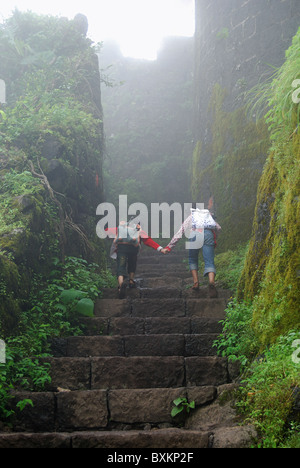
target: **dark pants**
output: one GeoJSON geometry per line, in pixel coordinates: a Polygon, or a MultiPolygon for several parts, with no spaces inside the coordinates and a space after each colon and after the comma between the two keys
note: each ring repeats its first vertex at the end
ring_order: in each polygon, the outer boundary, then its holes
{"type": "Polygon", "coordinates": [[[128,272],[128,274],[136,272],[137,262],[137,258],[139,251],[139,249],[133,246],[129,245],[125,245],[119,244],[117,252],[117,277],[121,276],[126,277],[128,272]]]}

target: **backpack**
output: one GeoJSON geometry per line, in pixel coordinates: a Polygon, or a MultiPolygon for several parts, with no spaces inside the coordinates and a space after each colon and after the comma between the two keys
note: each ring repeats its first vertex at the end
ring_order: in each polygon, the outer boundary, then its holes
{"type": "Polygon", "coordinates": [[[137,227],[136,225],[131,225],[128,223],[123,222],[118,226],[117,233],[114,243],[118,245],[121,244],[131,245],[135,247],[139,247],[140,245],[140,231],[137,227]]]}
{"type": "Polygon", "coordinates": [[[218,225],[217,224],[208,210],[202,209],[204,210],[195,209],[191,209],[192,215],[192,229],[216,229],[218,225]]]}

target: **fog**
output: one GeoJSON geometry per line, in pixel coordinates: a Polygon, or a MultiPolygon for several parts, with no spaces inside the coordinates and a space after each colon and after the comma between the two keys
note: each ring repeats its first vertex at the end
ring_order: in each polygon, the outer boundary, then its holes
{"type": "Polygon", "coordinates": [[[96,2],[92,0],[76,0],[71,2],[55,0],[51,2],[42,2],[38,0],[7,0],[0,6],[0,20],[9,17],[16,7],[20,12],[30,10],[35,13],[58,16],[64,16],[71,20],[77,13],[81,13],[88,17],[89,27],[88,35],[93,41],[98,42],[113,39],[118,42],[124,55],[138,58],[155,59],[163,37],[176,35],[183,36],[192,36],[194,32],[194,0],[100,0],[96,2]]]}

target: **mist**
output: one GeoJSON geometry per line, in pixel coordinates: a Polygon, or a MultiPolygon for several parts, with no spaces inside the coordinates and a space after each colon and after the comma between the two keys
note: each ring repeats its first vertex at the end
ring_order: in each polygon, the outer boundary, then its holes
{"type": "MultiPolygon", "coordinates": [[[[1,8],[0,47],[0,448],[88,448],[131,449],[135,461],[157,462],[157,451],[150,461],[151,448],[165,447],[159,461],[186,461],[186,451],[194,464],[201,465],[200,448],[299,448],[299,325],[300,103],[300,1],[290,0],[127,0],[37,3],[30,0],[17,3],[16,11],[8,0],[1,8]]],[[[100,452],[100,462],[109,460],[106,450],[100,452]]]]}

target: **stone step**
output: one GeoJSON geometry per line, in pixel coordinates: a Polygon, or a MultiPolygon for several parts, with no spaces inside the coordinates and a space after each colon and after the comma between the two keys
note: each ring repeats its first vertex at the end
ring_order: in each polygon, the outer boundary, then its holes
{"type": "Polygon", "coordinates": [[[211,333],[220,334],[222,330],[222,326],[219,320],[215,319],[198,317],[176,317],[176,320],[172,317],[114,317],[108,318],[97,317],[93,318],[83,318],[82,322],[84,325],[84,332],[85,336],[114,335],[132,335],[173,334],[198,334],[211,333]]]}
{"type": "Polygon", "coordinates": [[[123,357],[87,358],[47,358],[45,361],[50,363],[51,367],[50,373],[51,377],[51,383],[46,389],[54,391],[59,387],[71,390],[94,390],[105,389],[138,388],[181,387],[185,385],[185,359],[179,356],[164,357],[150,356],[145,357],[131,357],[127,358],[123,357]]]}
{"type": "Polygon", "coordinates": [[[162,289],[160,298],[157,289],[156,291],[158,298],[153,297],[153,290],[149,289],[149,297],[145,296],[139,299],[136,298],[124,300],[114,299],[102,299],[96,301],[95,306],[94,313],[96,317],[104,317],[108,318],[117,317],[173,317],[174,321],[178,317],[204,317],[222,320],[225,318],[225,309],[227,305],[227,301],[225,298],[211,299],[200,298],[196,299],[192,297],[182,298],[176,295],[170,293],[170,297],[165,297],[166,290],[162,289]]]}
{"type": "Polygon", "coordinates": [[[137,273],[138,275],[142,274],[155,273],[159,276],[166,273],[170,273],[174,272],[175,269],[179,277],[181,275],[184,273],[188,273],[189,277],[191,274],[189,270],[188,264],[185,263],[179,264],[174,265],[173,263],[171,264],[153,264],[149,263],[149,264],[138,263],[137,266],[137,273]]]}
{"type": "MultiPolygon", "coordinates": [[[[141,258],[146,257],[156,257],[159,253],[155,250],[147,247],[143,247],[141,250],[140,254],[139,254],[141,258]]],[[[176,255],[178,258],[182,257],[186,257],[188,254],[188,250],[184,248],[179,248],[178,244],[175,250],[172,251],[167,254],[168,256],[172,256],[176,255]]],[[[169,240],[170,239],[164,239],[166,240],[156,241],[156,242],[162,246],[166,246],[168,244],[169,240]]],[[[158,255],[162,256],[162,253],[158,255]]]]}
{"type": "Polygon", "coordinates": [[[44,392],[19,392],[11,402],[11,409],[15,410],[17,401],[31,399],[34,407],[27,405],[22,412],[16,410],[12,424],[13,433],[0,434],[0,448],[174,448],[205,448],[211,446],[211,432],[179,429],[184,423],[183,413],[175,419],[170,416],[175,398],[183,397],[195,402],[197,407],[210,405],[216,400],[219,386],[231,383],[235,371],[225,358],[217,357],[213,344],[222,329],[220,321],[224,319],[230,292],[218,288],[218,299],[208,299],[205,283],[197,292],[190,290],[191,278],[186,261],[187,252],[165,256],[147,251],[147,255],[138,257],[137,289],[127,289],[126,300],[119,300],[117,289],[105,289],[95,304],[95,317],[82,319],[85,335],[53,340],[52,349],[54,357],[44,358],[40,360],[50,364],[51,383],[47,385],[44,392]]]}
{"type": "Polygon", "coordinates": [[[150,264],[163,265],[177,264],[179,265],[185,261],[183,260],[188,260],[188,253],[185,255],[179,255],[174,254],[164,255],[160,253],[156,253],[156,255],[148,256],[139,256],[138,259],[138,265],[146,265],[150,264]]]}
{"type": "Polygon", "coordinates": [[[46,392],[29,393],[25,392],[16,393],[11,408],[16,410],[12,421],[14,431],[46,432],[53,432],[103,430],[111,430],[126,425],[128,429],[143,428],[147,425],[156,429],[159,425],[166,424],[176,426],[181,418],[174,419],[171,415],[174,400],[181,397],[187,398],[188,401],[195,401],[196,406],[202,406],[213,401],[216,397],[217,391],[215,387],[210,386],[201,388],[189,388],[185,387],[171,388],[159,388],[107,390],[46,392]],[[16,402],[30,398],[34,406],[26,406],[22,412],[17,411],[16,402]]]}
{"type": "MultiPolygon", "coordinates": [[[[190,273],[188,264],[185,262],[179,263],[181,264],[175,263],[164,263],[162,264],[157,262],[155,263],[145,262],[147,263],[139,262],[138,261],[136,271],[136,276],[147,277],[152,275],[161,276],[170,274],[173,275],[175,271],[178,277],[191,277],[191,273],[190,273]]],[[[116,274],[116,264],[114,264],[111,269],[114,274],[116,274]]]]}
{"type": "Polygon", "coordinates": [[[154,289],[159,288],[171,288],[182,289],[184,284],[183,279],[183,278],[164,276],[160,277],[144,278],[142,288],[150,288],[154,289]]]}
{"type": "MultiPolygon", "coordinates": [[[[178,280],[182,282],[182,287],[178,288],[170,287],[172,283],[154,288],[150,288],[147,283],[148,280],[155,281],[157,280],[157,276],[154,277],[141,279],[136,277],[138,287],[134,289],[129,289],[127,286],[126,293],[126,299],[131,301],[131,300],[149,297],[153,297],[158,299],[171,298],[173,297],[197,299],[208,298],[208,286],[202,286],[197,292],[191,289],[192,284],[190,279],[178,280]]],[[[101,293],[99,300],[104,299],[117,299],[119,300],[117,288],[112,288],[108,289],[104,289],[101,293]]],[[[232,295],[230,291],[221,288],[217,288],[218,294],[218,298],[229,300],[232,295]]],[[[173,277],[169,280],[173,281],[173,277]]]]}
{"type": "Polygon", "coordinates": [[[196,387],[221,385],[227,383],[231,371],[226,359],[213,356],[206,356],[202,357],[196,356],[189,357],[175,356],[111,357],[55,357],[44,358],[43,362],[50,363],[51,384],[48,384],[47,389],[54,391],[59,387],[70,390],[88,390],[118,388],[146,388],[170,386],[191,386],[196,387]]]}
{"type": "Polygon", "coordinates": [[[12,434],[0,433],[0,448],[70,448],[74,449],[79,448],[126,449],[130,448],[145,449],[200,449],[209,447],[209,433],[200,431],[190,430],[182,430],[174,428],[167,429],[130,431],[108,431],[49,433],[50,432],[38,433],[14,433],[12,434]]]}
{"type": "Polygon", "coordinates": [[[217,334],[169,334],[135,335],[96,336],[78,336],[70,337],[60,341],[59,351],[53,346],[52,351],[56,357],[95,357],[122,356],[126,357],[135,356],[205,356],[216,355],[216,348],[213,348],[213,344],[218,336],[217,334]]]}

